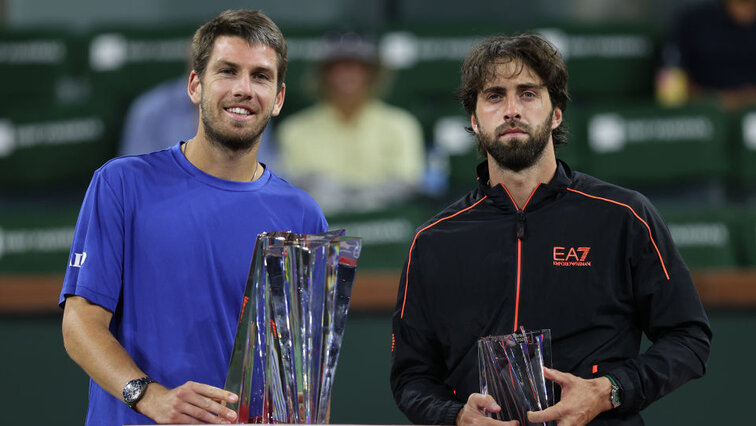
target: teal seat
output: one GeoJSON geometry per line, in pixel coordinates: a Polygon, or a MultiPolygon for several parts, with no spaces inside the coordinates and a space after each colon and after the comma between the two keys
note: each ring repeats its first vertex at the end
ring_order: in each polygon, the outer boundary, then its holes
{"type": "Polygon", "coordinates": [[[747,189],[752,190],[756,190],[756,104],[741,110],[734,114],[732,124],[732,142],[731,147],[733,154],[733,176],[736,181],[747,189]]]}
{"type": "Polygon", "coordinates": [[[85,38],[87,56],[85,61],[87,68],[87,74],[91,82],[94,97],[110,99],[121,104],[126,104],[137,95],[165,81],[184,75],[188,77],[190,68],[189,63],[191,39],[196,27],[192,25],[175,25],[171,26],[137,27],[122,26],[96,29],[88,33],[85,38]]]}
{"type": "Polygon", "coordinates": [[[400,270],[408,254],[416,228],[424,222],[435,213],[434,207],[430,207],[421,202],[412,202],[404,204],[389,206],[381,210],[361,213],[347,213],[331,215],[327,217],[331,229],[346,229],[346,235],[363,237],[362,253],[360,260],[360,269],[387,270],[400,270]]]}
{"type": "Polygon", "coordinates": [[[652,98],[654,74],[658,65],[660,38],[660,29],[648,24],[627,22],[593,24],[569,23],[557,26],[546,26],[533,29],[543,34],[556,45],[564,57],[569,73],[569,89],[574,102],[578,104],[585,104],[620,99],[642,100],[652,98]]]}
{"type": "Polygon", "coordinates": [[[78,212],[78,204],[72,203],[52,206],[42,202],[29,202],[25,203],[4,203],[0,208],[0,273],[51,273],[60,274],[65,270],[78,212]]]}
{"type": "Polygon", "coordinates": [[[738,211],[724,207],[724,208],[700,210],[680,209],[664,209],[662,213],[678,249],[689,268],[694,269],[734,268],[742,265],[743,252],[742,218],[738,211]]]}
{"type": "Polygon", "coordinates": [[[500,27],[496,28],[492,27],[485,28],[469,26],[436,25],[438,26],[415,26],[411,28],[388,28],[381,33],[379,44],[379,51],[382,62],[391,71],[392,83],[388,99],[393,102],[400,105],[412,99],[424,98],[431,102],[454,99],[460,80],[460,68],[465,58],[476,43],[488,35],[503,31],[500,27]]]}
{"type": "Polygon", "coordinates": [[[79,39],[70,31],[40,30],[0,30],[0,72],[5,82],[0,87],[0,96],[4,100],[0,105],[0,113],[30,106],[37,108],[41,105],[66,99],[69,94],[66,89],[80,73],[81,53],[81,44],[79,39]]]}
{"type": "MultiPolygon", "coordinates": [[[[728,168],[727,123],[724,111],[714,105],[695,105],[679,108],[662,108],[652,104],[641,105],[612,103],[583,111],[580,122],[573,128],[573,136],[586,143],[589,169],[596,177],[646,192],[658,193],[658,199],[681,200],[686,199],[692,202],[724,202],[724,187],[728,168]]],[[[653,200],[654,194],[647,193],[653,200]]]]}
{"type": "Polygon", "coordinates": [[[738,216],[738,222],[739,226],[738,233],[738,240],[740,255],[740,266],[753,268],[756,267],[756,206],[748,206],[739,211],[738,216]]]}
{"type": "Polygon", "coordinates": [[[0,187],[5,191],[18,191],[26,189],[34,189],[57,188],[85,183],[91,178],[93,171],[114,155],[115,149],[113,130],[115,126],[113,114],[107,102],[93,102],[86,105],[77,107],[71,106],[39,105],[33,110],[18,110],[11,113],[0,114],[0,187]]]}

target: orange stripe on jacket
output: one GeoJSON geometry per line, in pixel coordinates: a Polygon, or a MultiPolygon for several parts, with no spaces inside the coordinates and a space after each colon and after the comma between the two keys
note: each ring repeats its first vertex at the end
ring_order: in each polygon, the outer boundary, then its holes
{"type": "Polygon", "coordinates": [[[432,227],[441,222],[454,217],[473,208],[487,198],[487,196],[485,196],[479,200],[472,205],[449,216],[442,218],[418,231],[413,239],[409,252],[408,260],[405,279],[405,288],[400,319],[403,318],[407,295],[408,280],[412,257],[412,255],[416,240],[420,233],[432,227]]]}
{"type": "Polygon", "coordinates": [[[662,256],[654,239],[650,227],[647,222],[638,215],[632,207],[626,204],[613,200],[597,196],[592,195],[576,190],[567,187],[567,190],[587,197],[611,203],[622,206],[630,210],[636,218],[644,224],[648,231],[650,239],[656,251],[658,256],[665,275],[668,281],[670,278],[666,266],[663,260],[662,256]]]}

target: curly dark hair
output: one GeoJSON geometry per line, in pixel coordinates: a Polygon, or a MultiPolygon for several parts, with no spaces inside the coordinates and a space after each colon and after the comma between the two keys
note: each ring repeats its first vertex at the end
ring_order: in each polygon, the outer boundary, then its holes
{"type": "Polygon", "coordinates": [[[192,68],[201,78],[204,74],[216,39],[221,36],[234,36],[243,38],[250,44],[261,43],[274,49],[277,56],[277,85],[280,92],[285,77],[287,62],[287,46],[284,38],[278,26],[268,17],[260,11],[250,10],[227,10],[203,25],[195,32],[192,42],[192,68]]]}
{"type": "MultiPolygon", "coordinates": [[[[540,35],[530,33],[513,36],[496,36],[485,39],[474,47],[464,62],[461,69],[461,86],[458,92],[458,96],[466,112],[471,115],[475,114],[478,95],[488,81],[495,77],[496,65],[513,61],[519,64],[519,68],[515,71],[514,76],[522,71],[522,67],[526,65],[542,79],[548,91],[553,106],[565,111],[569,97],[567,86],[568,74],[566,66],[561,55],[553,45],[540,35]]],[[[567,128],[563,123],[552,131],[552,138],[555,145],[567,143],[567,128]]],[[[468,126],[467,131],[472,132],[472,128],[468,126]]]]}

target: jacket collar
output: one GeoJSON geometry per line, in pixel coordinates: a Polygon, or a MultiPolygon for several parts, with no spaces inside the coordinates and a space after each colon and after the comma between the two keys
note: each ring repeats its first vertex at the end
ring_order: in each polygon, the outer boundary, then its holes
{"type": "MultiPolygon", "coordinates": [[[[567,164],[561,160],[557,160],[557,169],[554,176],[550,182],[540,184],[525,208],[528,212],[539,205],[544,201],[555,197],[564,192],[566,188],[570,186],[573,180],[573,172],[567,164]]],[[[477,172],[480,190],[491,200],[494,205],[505,210],[515,211],[516,207],[505,189],[501,184],[494,187],[489,186],[490,176],[488,170],[488,161],[485,160],[477,166],[477,172]]]]}

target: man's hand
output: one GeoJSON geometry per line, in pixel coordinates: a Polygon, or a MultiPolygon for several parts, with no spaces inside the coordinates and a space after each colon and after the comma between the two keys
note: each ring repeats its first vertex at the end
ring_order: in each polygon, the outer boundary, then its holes
{"type": "Polygon", "coordinates": [[[487,412],[495,413],[501,411],[500,407],[490,395],[486,395],[474,393],[470,395],[466,404],[457,415],[456,422],[457,426],[477,425],[520,426],[518,421],[512,421],[504,422],[493,419],[486,416],[487,412]]]}
{"type": "Polygon", "coordinates": [[[238,401],[238,396],[222,389],[208,385],[190,381],[173,389],[168,389],[156,382],[150,384],[144,396],[136,405],[136,410],[159,423],[180,424],[194,424],[198,423],[219,424],[228,424],[236,419],[237,413],[225,407],[223,403],[234,403],[238,401]]]}
{"type": "Polygon", "coordinates": [[[537,423],[552,421],[556,420],[560,426],[585,425],[602,412],[610,410],[612,406],[610,401],[611,383],[605,376],[593,379],[585,379],[553,369],[544,368],[545,377],[559,385],[562,391],[560,403],[541,411],[533,412],[528,412],[528,418],[530,422],[537,423]]]}
{"type": "MultiPolygon", "coordinates": [[[[101,386],[116,398],[121,400],[123,387],[129,380],[148,375],[136,365],[131,357],[110,331],[109,326],[113,313],[79,296],[70,296],[66,300],[62,326],[65,347],[72,359],[78,364],[101,386]]],[[[226,403],[233,403],[238,400],[238,396],[224,390],[204,384],[189,382],[174,389],[168,389],[156,382],[149,384],[143,397],[135,406],[136,410],[159,423],[208,423],[212,424],[227,423],[236,419],[237,414],[222,405],[226,403]]]]}

